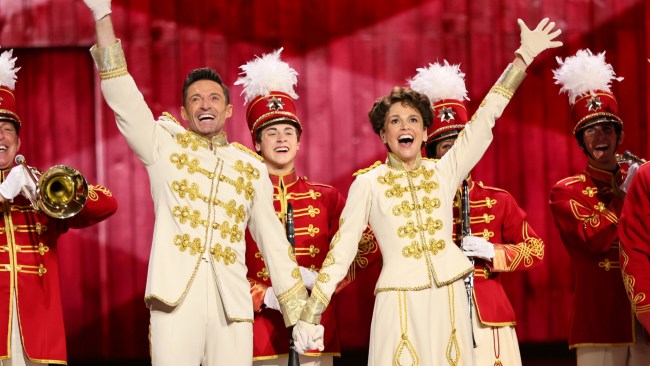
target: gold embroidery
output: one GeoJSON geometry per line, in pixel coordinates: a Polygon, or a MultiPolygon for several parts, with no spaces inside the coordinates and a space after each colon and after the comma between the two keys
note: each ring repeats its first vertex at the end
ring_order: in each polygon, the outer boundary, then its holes
{"type": "Polygon", "coordinates": [[[434,235],[438,231],[442,229],[443,225],[442,221],[439,219],[434,220],[432,217],[428,217],[425,224],[416,226],[412,221],[408,221],[406,225],[398,227],[398,236],[401,238],[407,237],[413,239],[418,233],[422,232],[426,232],[430,235],[434,235]]]}
{"type": "MultiPolygon", "coordinates": [[[[40,242],[39,241],[38,246],[34,246],[30,245],[29,246],[15,245],[15,248],[17,252],[28,253],[38,253],[43,256],[45,253],[49,252],[49,247],[40,242]]],[[[8,246],[4,246],[6,247],[2,247],[2,251],[7,251],[9,250],[8,246]]]]}
{"type": "Polygon", "coordinates": [[[358,246],[357,253],[354,260],[354,265],[350,266],[349,273],[350,280],[354,280],[356,277],[356,268],[358,267],[362,269],[366,268],[369,262],[367,257],[368,255],[377,251],[377,246],[376,241],[373,234],[364,232],[358,246]]]}
{"type": "Polygon", "coordinates": [[[433,211],[441,206],[441,202],[438,198],[434,198],[424,197],[422,205],[414,204],[410,204],[409,201],[404,201],[400,204],[393,207],[393,214],[396,216],[404,215],[404,217],[409,218],[412,216],[412,211],[419,210],[423,210],[430,215],[433,211]]]}
{"type": "Polygon", "coordinates": [[[308,216],[312,218],[316,217],[321,212],[319,208],[315,208],[314,206],[310,205],[306,208],[300,209],[295,209],[294,212],[294,217],[308,216]]]}
{"type": "Polygon", "coordinates": [[[248,180],[252,180],[254,179],[256,180],[260,178],[260,174],[258,169],[254,167],[248,162],[244,164],[242,160],[237,160],[234,166],[234,169],[238,172],[245,175],[248,180]]]}
{"type": "Polygon", "coordinates": [[[15,266],[16,271],[28,274],[36,274],[40,277],[42,277],[46,272],[47,274],[47,269],[42,265],[44,264],[39,264],[38,266],[28,265],[19,265],[15,266]]]}
{"type": "Polygon", "coordinates": [[[295,230],[295,234],[296,236],[303,235],[308,235],[311,237],[313,237],[320,232],[320,228],[316,227],[315,228],[313,224],[309,224],[309,226],[307,227],[299,227],[301,228],[296,227],[295,230]]]}
{"type": "Polygon", "coordinates": [[[315,200],[320,197],[321,197],[321,193],[313,190],[313,189],[308,190],[310,191],[304,192],[292,192],[287,194],[286,196],[287,200],[292,200],[311,199],[315,200]]]}
{"type": "Polygon", "coordinates": [[[310,245],[309,248],[295,248],[296,256],[301,255],[307,255],[312,257],[313,259],[319,252],[320,254],[320,249],[315,247],[314,245],[310,245]]]}
{"type": "Polygon", "coordinates": [[[264,160],[260,155],[246,147],[246,146],[240,144],[234,141],[231,145],[240,150],[244,152],[261,162],[265,161],[264,160]]]}
{"type": "Polygon", "coordinates": [[[230,243],[236,243],[242,240],[244,235],[243,231],[239,229],[237,225],[233,224],[232,227],[229,222],[225,221],[221,223],[212,223],[212,228],[220,231],[220,235],[222,239],[226,239],[226,238],[230,237],[230,243]]]}
{"type": "Polygon", "coordinates": [[[257,272],[257,274],[256,274],[258,278],[262,278],[265,282],[266,281],[269,279],[270,275],[268,269],[265,267],[263,267],[261,271],[257,272]]]}
{"type": "Polygon", "coordinates": [[[214,179],[214,174],[200,167],[200,161],[196,158],[190,159],[189,155],[185,153],[179,154],[174,152],[170,157],[170,161],[175,164],[177,169],[181,170],[184,166],[187,167],[187,171],[189,174],[200,173],[206,176],[211,179],[214,179]]]}
{"type": "Polygon", "coordinates": [[[430,251],[433,255],[437,255],[440,251],[444,249],[446,245],[444,239],[437,240],[430,238],[428,244],[423,246],[418,241],[413,241],[409,246],[405,246],[402,250],[402,255],[407,258],[412,257],[416,259],[420,259],[425,251],[430,251]]]}
{"type": "MultiPolygon", "coordinates": [[[[199,185],[195,183],[190,184],[185,178],[180,181],[173,181],[171,185],[173,191],[177,193],[180,198],[185,198],[186,196],[193,201],[197,199],[197,198],[207,203],[210,199],[199,192],[199,185]]],[[[226,203],[217,198],[213,198],[212,203],[224,209],[228,217],[234,219],[236,223],[242,223],[246,216],[246,211],[243,205],[240,204],[237,208],[237,202],[233,199],[226,203]]]]}
{"type": "Polygon", "coordinates": [[[512,260],[509,266],[509,271],[514,271],[519,265],[523,261],[525,267],[529,267],[533,265],[535,261],[534,258],[542,259],[544,255],[544,245],[543,241],[535,237],[531,237],[528,231],[530,227],[525,220],[522,225],[522,229],[523,245],[507,245],[505,246],[517,255],[512,260]]]}
{"type": "Polygon", "coordinates": [[[582,191],[582,193],[590,197],[594,197],[598,192],[598,189],[595,187],[586,187],[585,190],[582,191]]]}
{"type": "Polygon", "coordinates": [[[174,244],[178,247],[181,252],[185,252],[189,247],[190,251],[189,252],[191,256],[193,256],[199,253],[203,253],[205,247],[201,245],[201,241],[198,237],[191,240],[189,234],[183,234],[181,235],[175,235],[174,240],[174,244]]]}
{"type": "Polygon", "coordinates": [[[89,185],[88,188],[88,195],[87,199],[93,201],[98,201],[99,197],[100,196],[96,193],[98,192],[102,192],[105,196],[112,196],[112,192],[105,187],[100,185],[89,185]]]}
{"type": "Polygon", "coordinates": [[[448,304],[450,311],[451,332],[449,341],[447,346],[446,353],[447,360],[451,366],[456,366],[460,357],[460,351],[458,341],[456,336],[455,319],[455,297],[454,290],[452,285],[447,285],[448,293],[448,304]]]}
{"type": "MultiPolygon", "coordinates": [[[[208,141],[204,138],[202,138],[194,133],[187,131],[188,132],[177,134],[176,137],[177,143],[183,148],[189,148],[193,151],[197,151],[199,147],[205,148],[207,149],[209,145],[208,141]]],[[[173,121],[178,122],[174,118],[173,121]]]]}
{"type": "Polygon", "coordinates": [[[225,182],[233,186],[237,194],[241,194],[244,193],[246,200],[253,200],[255,191],[253,186],[251,182],[244,182],[243,177],[238,177],[236,181],[224,175],[219,175],[219,181],[225,182]]]}
{"type": "Polygon", "coordinates": [[[620,262],[616,261],[610,261],[609,259],[605,258],[604,260],[599,262],[598,265],[599,268],[603,268],[606,271],[608,271],[613,268],[620,268],[620,262]]]}
{"type": "Polygon", "coordinates": [[[220,259],[223,259],[224,264],[227,265],[236,263],[237,257],[237,253],[227,246],[223,250],[221,244],[215,244],[215,246],[210,249],[210,254],[214,257],[216,261],[220,261],[220,259]]]}
{"type": "Polygon", "coordinates": [[[191,227],[196,229],[199,225],[203,226],[207,226],[207,221],[201,219],[201,214],[199,210],[195,210],[190,214],[190,207],[188,206],[181,207],[176,205],[173,209],[173,215],[178,218],[180,223],[184,224],[189,221],[191,227]]]}

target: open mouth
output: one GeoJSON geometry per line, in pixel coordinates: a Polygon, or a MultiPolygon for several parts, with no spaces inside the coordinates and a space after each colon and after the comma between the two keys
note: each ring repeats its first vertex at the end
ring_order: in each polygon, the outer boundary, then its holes
{"type": "Polygon", "coordinates": [[[413,143],[414,139],[413,135],[409,134],[403,134],[398,137],[398,143],[402,146],[408,147],[409,146],[413,143]]]}
{"type": "Polygon", "coordinates": [[[0,146],[0,152],[3,152],[8,150],[7,146],[1,145],[0,146]]]}
{"type": "Polygon", "coordinates": [[[198,116],[198,120],[202,122],[205,121],[211,121],[215,119],[215,116],[211,114],[201,114],[198,116]]]}
{"type": "Polygon", "coordinates": [[[289,150],[289,148],[284,146],[280,146],[282,147],[278,147],[273,150],[276,152],[282,152],[280,153],[288,152],[289,150]]]}
{"type": "Polygon", "coordinates": [[[598,151],[604,152],[608,150],[610,146],[609,144],[599,144],[594,147],[595,150],[598,151]]]}

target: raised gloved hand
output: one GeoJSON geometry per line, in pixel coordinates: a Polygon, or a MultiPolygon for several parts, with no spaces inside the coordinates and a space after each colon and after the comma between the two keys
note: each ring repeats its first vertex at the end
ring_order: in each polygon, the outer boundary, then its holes
{"type": "Polygon", "coordinates": [[[24,186],[33,197],[35,195],[36,187],[34,182],[25,170],[25,169],[21,164],[13,168],[5,180],[0,186],[0,195],[6,199],[10,200],[15,198],[22,190],[20,189],[24,186]]]}
{"type": "Polygon", "coordinates": [[[92,12],[94,20],[97,21],[109,14],[111,14],[111,0],[83,0],[87,6],[92,12]]]}
{"type": "Polygon", "coordinates": [[[268,287],[264,296],[264,305],[268,308],[276,310],[281,312],[281,310],[280,305],[274,290],[273,287],[268,287]]]}
{"type": "Polygon", "coordinates": [[[303,354],[308,350],[315,350],[324,351],[324,346],[323,340],[324,334],[324,327],[319,324],[313,324],[300,320],[299,319],[293,328],[292,336],[294,340],[294,348],[298,354],[303,354]]]}
{"type": "Polygon", "coordinates": [[[467,236],[462,239],[461,248],[464,254],[469,257],[475,257],[480,258],[486,260],[492,260],[495,254],[494,245],[481,237],[467,236]]]}
{"type": "Polygon", "coordinates": [[[620,190],[626,193],[627,193],[628,190],[633,178],[637,171],[639,167],[639,163],[634,163],[629,166],[626,178],[623,183],[619,186],[620,190]]]}
{"type": "Polygon", "coordinates": [[[550,48],[560,47],[564,43],[553,40],[561,34],[561,29],[552,30],[555,26],[555,22],[549,22],[549,18],[544,18],[532,32],[521,19],[518,19],[518,23],[521,29],[520,40],[521,38],[521,45],[515,52],[515,54],[519,55],[527,65],[530,65],[535,57],[543,51],[550,48]]]}
{"type": "Polygon", "coordinates": [[[307,268],[300,266],[299,268],[300,270],[304,285],[308,290],[312,290],[313,286],[314,286],[317,279],[318,272],[313,271],[307,268]]]}

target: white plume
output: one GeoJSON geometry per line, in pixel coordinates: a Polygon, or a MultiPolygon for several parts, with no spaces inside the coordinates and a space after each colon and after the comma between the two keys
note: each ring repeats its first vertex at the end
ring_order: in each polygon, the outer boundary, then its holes
{"type": "Polygon", "coordinates": [[[599,90],[611,93],[611,84],[613,80],[620,81],[624,79],[621,77],[617,77],[612,66],[605,61],[605,51],[595,55],[588,49],[578,50],[574,56],[569,56],[563,60],[557,56],[557,61],[560,66],[558,69],[553,70],[555,84],[561,85],[560,93],[565,92],[569,95],[569,103],[574,104],[577,98],[588,93],[591,94],[599,90]]]}
{"type": "Polygon", "coordinates": [[[15,88],[16,78],[16,72],[21,68],[15,68],[15,64],[16,58],[12,58],[13,50],[3,52],[0,56],[0,86],[5,86],[12,90],[15,88]]]}
{"type": "Polygon", "coordinates": [[[297,77],[298,73],[285,62],[280,60],[280,54],[284,48],[281,48],[271,53],[259,56],[240,67],[241,71],[240,76],[234,84],[243,86],[243,90],[241,94],[245,95],[245,104],[259,96],[268,96],[271,91],[275,91],[284,92],[296,100],[299,96],[294,92],[294,87],[297,83],[297,77]]]}
{"type": "Polygon", "coordinates": [[[430,100],[432,104],[443,99],[469,100],[464,78],[465,74],[460,69],[460,65],[450,65],[445,59],[443,64],[437,63],[431,64],[427,67],[417,69],[417,73],[412,79],[408,80],[409,86],[414,90],[427,96],[430,100]]]}

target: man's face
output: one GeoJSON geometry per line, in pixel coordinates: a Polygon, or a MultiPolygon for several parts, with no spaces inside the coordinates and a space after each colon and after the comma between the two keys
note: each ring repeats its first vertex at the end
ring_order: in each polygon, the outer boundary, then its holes
{"type": "Polygon", "coordinates": [[[5,169],[13,166],[15,157],[20,147],[20,141],[14,124],[10,122],[0,122],[0,169],[5,169]]]}
{"type": "Polygon", "coordinates": [[[226,98],[222,88],[219,84],[211,80],[198,80],[190,85],[187,91],[187,96],[181,111],[182,117],[188,122],[190,130],[207,138],[211,138],[223,132],[226,120],[232,115],[232,104],[226,104],[226,98]]]}
{"type": "Polygon", "coordinates": [[[277,123],[263,129],[261,133],[261,137],[260,142],[255,143],[256,150],[260,152],[271,173],[287,173],[294,169],[295,158],[299,149],[298,131],[294,125],[289,123],[277,123]]]}
{"type": "Polygon", "coordinates": [[[589,127],[584,130],[583,137],[584,147],[588,154],[590,163],[598,168],[609,169],[615,168],[616,160],[615,154],[617,148],[623,140],[624,135],[622,131],[617,144],[617,134],[614,124],[610,123],[600,123],[589,127]]]}
{"type": "Polygon", "coordinates": [[[437,143],[436,147],[435,156],[436,159],[441,159],[449,150],[453,146],[455,141],[457,137],[456,136],[444,139],[437,143]]]}

